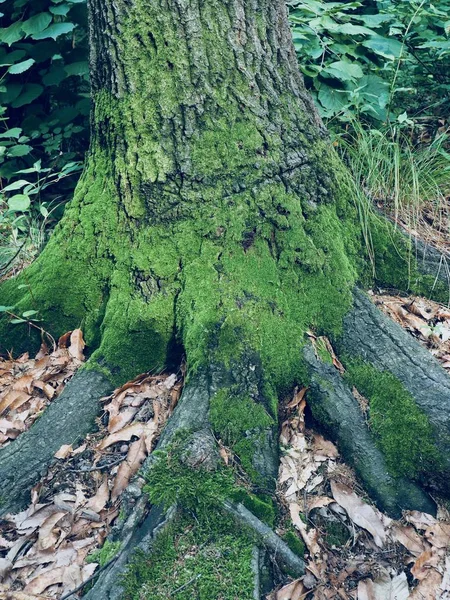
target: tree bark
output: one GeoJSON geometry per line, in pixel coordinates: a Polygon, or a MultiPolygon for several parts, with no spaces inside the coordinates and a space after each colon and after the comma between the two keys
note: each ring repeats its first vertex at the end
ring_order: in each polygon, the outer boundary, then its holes
{"type": "MultiPolygon", "coordinates": [[[[71,442],[91,426],[100,394],[144,371],[160,370],[186,357],[188,382],[178,409],[161,437],[160,448],[169,453],[180,433],[189,435],[191,455],[201,448],[200,438],[219,439],[232,448],[255,493],[273,492],[277,473],[278,399],[298,385],[312,384],[318,419],[334,434],[379,503],[396,516],[401,508],[434,509],[428,498],[413,483],[385,474],[383,457],[369,435],[349,393],[339,377],[315,361],[306,348],[305,335],[310,329],[337,338],[344,328],[344,347],[355,353],[354,343],[371,343],[364,331],[356,340],[348,336],[349,322],[361,313],[358,294],[352,310],[354,285],[372,280],[350,176],[336,156],[299,72],[283,0],[89,0],[92,92],[91,143],[84,173],[71,203],[41,256],[19,277],[1,285],[2,303],[21,311],[37,308],[54,337],[81,325],[90,350],[89,372],[81,373],[31,430],[0,453],[0,466],[8,483],[4,510],[23,502],[34,475],[48,464],[70,427],[71,442]],[[29,462],[32,444],[45,434],[52,441],[29,462]],[[358,453],[347,441],[354,426],[358,453]],[[70,418],[74,399],[77,403],[77,422],[70,418]],[[341,406],[350,412],[347,423],[342,420],[341,406]],[[80,394],[89,381],[89,394],[80,394]],[[23,484],[16,479],[24,471],[23,484]]],[[[128,517],[123,556],[111,571],[126,563],[132,549],[148,539],[136,528],[146,515],[146,501],[142,493],[128,517]]],[[[402,365],[415,360],[400,338],[376,335],[377,347],[367,357],[378,367],[385,347],[393,355],[398,339],[402,365]]],[[[2,347],[18,352],[33,345],[27,330],[13,330],[4,318],[1,325],[2,347]]],[[[383,231],[373,238],[387,274],[391,257],[397,268],[397,247],[383,231]]],[[[93,597],[117,597],[105,572],[93,597]]],[[[449,386],[443,377],[434,402],[443,402],[449,386]]],[[[145,466],[150,473],[162,458],[156,454],[145,466]]],[[[243,593],[241,600],[254,597],[254,583],[243,593]]],[[[283,548],[271,534],[271,546],[283,548]]],[[[285,552],[286,565],[295,560],[285,552]]]]}

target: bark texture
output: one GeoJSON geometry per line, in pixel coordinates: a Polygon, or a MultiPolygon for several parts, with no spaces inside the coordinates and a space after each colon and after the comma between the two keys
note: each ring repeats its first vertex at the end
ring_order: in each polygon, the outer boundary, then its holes
{"type": "Polygon", "coordinates": [[[30,502],[30,488],[44,475],[55,454],[63,444],[71,444],[75,446],[90,432],[94,429],[94,421],[100,407],[99,400],[111,392],[111,384],[103,375],[95,371],[81,370],[71,380],[58,398],[52,402],[30,430],[26,431],[17,439],[0,451],[0,479],[1,483],[0,504],[0,515],[10,512],[17,512],[30,502]]]}

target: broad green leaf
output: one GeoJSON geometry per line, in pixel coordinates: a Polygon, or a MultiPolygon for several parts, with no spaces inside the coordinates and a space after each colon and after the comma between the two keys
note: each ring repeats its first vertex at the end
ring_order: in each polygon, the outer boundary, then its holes
{"type": "Polygon", "coordinates": [[[382,56],[390,60],[394,60],[400,58],[403,50],[403,46],[401,42],[393,38],[388,38],[380,36],[374,36],[362,42],[362,45],[372,50],[377,54],[382,56]]]}
{"type": "Polygon", "coordinates": [[[22,313],[22,317],[27,318],[28,318],[37,314],[38,314],[38,311],[36,310],[29,310],[22,313]]]}
{"type": "Polygon", "coordinates": [[[18,108],[26,104],[30,103],[34,100],[41,95],[44,90],[43,86],[37,84],[31,83],[25,85],[23,90],[21,93],[10,105],[14,108],[18,108]]]}
{"type": "Polygon", "coordinates": [[[76,62],[69,64],[64,67],[65,70],[68,75],[76,75],[81,76],[85,75],[89,73],[89,65],[87,61],[79,61],[81,62],[76,62]]]}
{"type": "Polygon", "coordinates": [[[9,46],[22,39],[24,36],[22,29],[23,22],[19,21],[15,22],[6,28],[0,29],[0,42],[7,44],[9,46]]]}
{"type": "Polygon", "coordinates": [[[31,202],[29,196],[22,194],[17,194],[8,199],[8,203],[9,209],[13,211],[24,212],[28,210],[30,206],[31,202]]]}
{"type": "Polygon", "coordinates": [[[347,104],[346,93],[341,90],[337,90],[325,84],[321,84],[318,94],[318,98],[320,103],[324,109],[326,109],[327,116],[331,116],[342,110],[347,104]]]}
{"type": "Polygon", "coordinates": [[[364,74],[361,67],[357,64],[344,61],[336,61],[328,65],[322,72],[332,76],[342,81],[346,81],[355,80],[361,78],[364,74]]]}
{"type": "Polygon", "coordinates": [[[47,38],[51,38],[55,40],[61,35],[69,33],[76,27],[73,23],[54,23],[48,27],[48,28],[41,32],[32,36],[33,40],[41,40],[47,38]]]}
{"type": "Polygon", "coordinates": [[[39,33],[46,29],[50,24],[52,20],[52,15],[46,12],[42,12],[33,16],[27,20],[22,24],[22,28],[26,35],[31,36],[39,33]]]}
{"type": "Polygon", "coordinates": [[[4,192],[8,192],[17,190],[22,188],[25,186],[30,184],[30,182],[26,180],[18,180],[14,182],[5,187],[2,191],[4,192]]]}
{"type": "Polygon", "coordinates": [[[9,67],[8,72],[11,74],[20,74],[24,72],[30,68],[35,62],[34,59],[29,59],[27,60],[26,60],[16,64],[9,67]]]}
{"type": "Polygon", "coordinates": [[[3,56],[0,60],[0,66],[8,66],[12,65],[26,56],[26,52],[24,50],[20,49],[21,50],[14,50],[11,52],[3,56]]]}
{"type": "Polygon", "coordinates": [[[0,138],[19,138],[22,132],[21,128],[16,127],[1,133],[0,134],[0,138]]]}
{"type": "Polygon", "coordinates": [[[51,13],[55,15],[66,16],[69,11],[71,7],[69,4],[67,4],[63,3],[56,6],[51,6],[49,9],[51,13]]]}
{"type": "Polygon", "coordinates": [[[28,155],[32,150],[33,148],[28,145],[23,144],[19,145],[16,145],[8,149],[8,156],[11,157],[20,157],[28,155]]]}

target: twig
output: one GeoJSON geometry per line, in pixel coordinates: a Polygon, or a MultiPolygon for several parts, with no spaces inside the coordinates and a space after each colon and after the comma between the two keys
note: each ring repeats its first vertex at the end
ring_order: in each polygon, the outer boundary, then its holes
{"type": "Polygon", "coordinates": [[[113,563],[117,560],[120,555],[120,553],[114,557],[107,563],[83,582],[75,588],[61,597],[60,600],[67,600],[73,595],[80,591],[83,587],[89,583],[94,579],[102,572],[109,567],[113,563]]]}
{"type": "Polygon", "coordinates": [[[84,469],[70,469],[69,472],[80,473],[87,473],[95,471],[100,471],[106,469],[108,469],[122,462],[126,459],[126,456],[123,456],[118,459],[110,463],[99,466],[92,467],[84,469]]]}
{"type": "Polygon", "coordinates": [[[201,573],[199,574],[198,574],[186,583],[169,594],[169,596],[173,596],[187,587],[197,580],[201,577],[201,573]]]}

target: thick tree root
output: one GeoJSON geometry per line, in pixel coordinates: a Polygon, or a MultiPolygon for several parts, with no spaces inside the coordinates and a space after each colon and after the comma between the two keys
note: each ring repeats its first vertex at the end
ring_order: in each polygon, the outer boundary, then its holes
{"type": "Polygon", "coordinates": [[[414,399],[418,406],[428,418],[434,430],[434,442],[438,448],[441,462],[440,469],[440,476],[432,481],[434,486],[446,494],[450,494],[450,377],[428,350],[419,345],[405,330],[382,313],[363,292],[356,290],[354,294],[354,302],[353,307],[344,320],[344,333],[338,347],[339,352],[350,357],[355,357],[369,363],[381,371],[388,371],[395,376],[414,399]]]}
{"type": "Polygon", "coordinates": [[[75,445],[94,429],[94,421],[99,411],[99,400],[110,393],[112,386],[106,377],[97,371],[82,369],[76,373],[59,397],[51,403],[40,418],[34,423],[32,427],[0,452],[0,480],[1,484],[0,503],[0,515],[9,512],[17,512],[29,503],[31,488],[47,470],[57,451],[64,444],[75,445]]]}
{"type": "Polygon", "coordinates": [[[304,353],[309,369],[310,379],[310,391],[308,402],[314,417],[326,430],[328,435],[336,441],[346,461],[354,467],[365,488],[381,509],[395,518],[400,517],[403,509],[414,509],[433,514],[437,511],[435,504],[418,486],[407,480],[394,478],[390,475],[383,455],[376,445],[370,433],[361,410],[350,389],[334,367],[317,359],[311,346],[306,346],[304,353]]]}
{"type": "Polygon", "coordinates": [[[305,562],[293,552],[282,539],[273,532],[273,530],[261,521],[241,504],[233,504],[229,502],[225,502],[224,507],[239,523],[251,530],[262,544],[266,548],[275,556],[278,564],[284,571],[295,577],[299,577],[303,575],[305,571],[305,562]]]}

